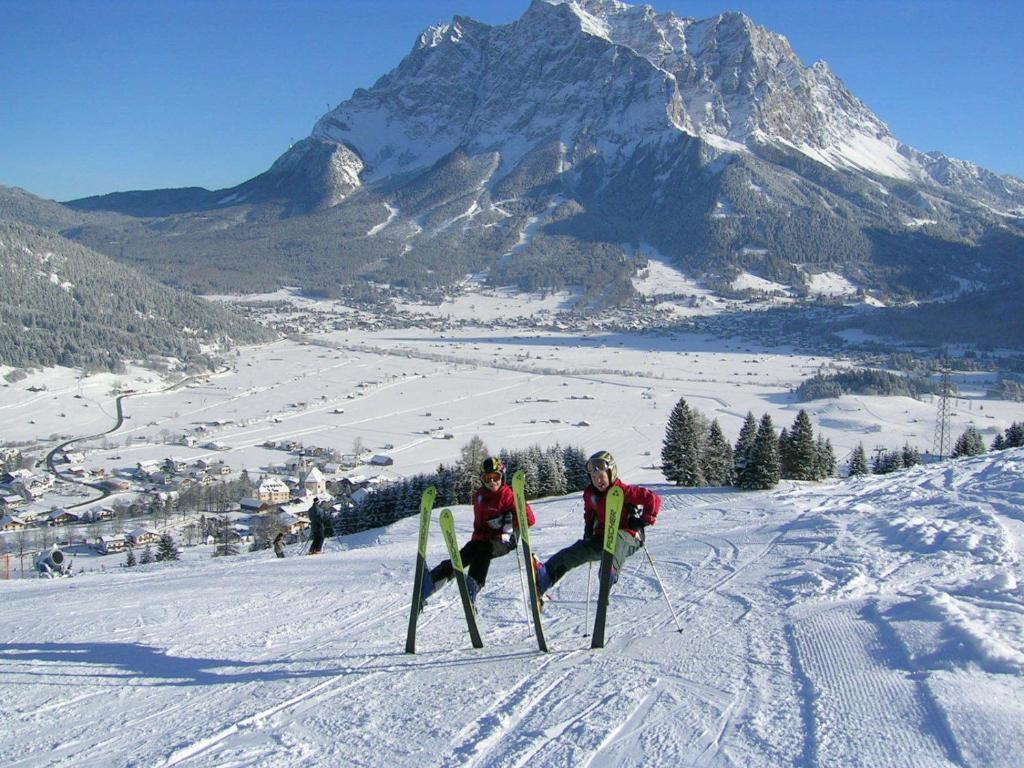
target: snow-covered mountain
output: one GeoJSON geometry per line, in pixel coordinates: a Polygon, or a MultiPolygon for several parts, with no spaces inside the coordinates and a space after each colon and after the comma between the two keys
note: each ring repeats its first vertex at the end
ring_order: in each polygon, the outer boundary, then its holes
{"type": "MultiPolygon", "coordinates": [[[[5,605],[0,622],[0,759],[11,768],[51,765],[100,766],[525,766],[888,766],[1019,766],[1024,730],[1024,603],[1021,596],[1024,492],[1024,453],[1015,449],[886,475],[822,484],[791,484],[763,494],[652,485],[665,501],[647,540],[658,574],[640,553],[629,560],[611,596],[606,648],[591,651],[586,568],[571,571],[555,589],[544,617],[550,653],[538,653],[514,557],[496,558],[478,602],[483,649],[472,649],[453,586],[433,597],[420,621],[415,656],[403,653],[416,548],[417,519],[328,541],[324,555],[305,558],[296,544],[280,560],[268,551],[211,559],[209,546],[179,562],[93,572],[65,580],[0,582],[5,605]]],[[[576,539],[582,529],[579,496],[537,500],[533,547],[544,558],[576,539]]],[[[462,539],[472,527],[469,508],[454,508],[462,539]]],[[[433,530],[427,556],[432,565],[442,557],[441,537],[433,530]]]]}
{"type": "MultiPolygon", "coordinates": [[[[1024,251],[1024,182],[936,153],[924,153],[904,144],[821,62],[805,67],[785,38],[734,12],[699,21],[611,0],[534,0],[519,20],[495,27],[461,16],[425,31],[396,68],[330,111],[265,173],[231,190],[127,193],[73,202],[77,209],[122,211],[156,220],[131,236],[133,248],[155,247],[193,260],[197,242],[208,264],[243,239],[254,257],[293,255],[325,236],[343,240],[348,275],[395,283],[444,284],[489,267],[496,282],[538,286],[587,285],[595,262],[618,267],[601,277],[613,303],[627,296],[634,249],[648,243],[690,273],[723,288],[741,271],[788,285],[801,294],[814,274],[826,268],[886,297],[930,298],[957,292],[966,284],[994,287],[1016,278],[1024,251]],[[305,237],[273,226],[253,239],[238,226],[302,215],[315,222],[305,237]],[[180,234],[184,216],[190,237],[168,244],[165,233],[180,234]]],[[[110,240],[108,228],[86,229],[78,235],[98,248],[110,240]]]]}

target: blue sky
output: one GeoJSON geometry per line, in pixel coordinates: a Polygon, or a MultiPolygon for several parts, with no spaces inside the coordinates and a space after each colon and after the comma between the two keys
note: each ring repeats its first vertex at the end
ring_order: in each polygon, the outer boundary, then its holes
{"type": "MultiPolygon", "coordinates": [[[[0,0],[0,185],[19,186],[41,196],[62,200],[120,190],[186,186],[230,187],[266,170],[291,142],[308,135],[317,117],[394,67],[409,52],[420,30],[460,13],[491,24],[512,22],[527,8],[529,0],[0,0]]],[[[1013,0],[657,0],[655,9],[703,19],[728,9],[743,11],[758,23],[786,36],[806,65],[823,58],[854,92],[905,142],[923,151],[937,150],[1024,178],[1024,105],[1020,80],[1024,65],[1024,3],[1013,0]]]]}

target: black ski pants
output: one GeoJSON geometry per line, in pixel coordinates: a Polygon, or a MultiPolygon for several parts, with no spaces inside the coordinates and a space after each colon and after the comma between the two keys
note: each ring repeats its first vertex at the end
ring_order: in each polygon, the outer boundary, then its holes
{"type": "MultiPolygon", "coordinates": [[[[484,586],[492,558],[503,556],[516,547],[497,539],[491,540],[472,540],[468,542],[461,548],[460,553],[463,564],[469,575],[482,587],[484,586]]],[[[434,568],[431,573],[434,583],[438,585],[453,577],[454,571],[451,560],[445,560],[434,568]]]]}

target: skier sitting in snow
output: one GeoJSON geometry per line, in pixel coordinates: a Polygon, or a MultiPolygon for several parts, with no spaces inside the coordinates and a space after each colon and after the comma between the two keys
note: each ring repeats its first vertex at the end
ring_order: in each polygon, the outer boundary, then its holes
{"type": "Polygon", "coordinates": [[[621,486],[624,496],[623,507],[610,577],[613,585],[617,580],[619,571],[625,560],[643,546],[646,526],[654,523],[661,504],[660,497],[648,489],[623,483],[618,477],[616,462],[608,451],[599,451],[588,459],[586,467],[591,483],[583,490],[585,527],[583,538],[558,552],[544,564],[536,563],[537,590],[539,594],[546,592],[570,570],[582,564],[602,560],[605,520],[605,508],[607,493],[613,486],[621,486]]]}
{"type": "MultiPolygon", "coordinates": [[[[504,555],[516,549],[518,530],[514,494],[510,486],[504,484],[504,464],[498,457],[491,457],[484,460],[481,465],[482,485],[473,495],[474,518],[474,530],[470,541],[461,548],[460,553],[464,566],[468,570],[467,583],[471,599],[475,602],[475,597],[485,583],[491,560],[504,555]]],[[[445,560],[424,575],[422,591],[423,602],[454,576],[451,560],[445,560]]],[[[529,526],[534,526],[535,517],[531,507],[527,505],[527,518],[529,526]]]]}

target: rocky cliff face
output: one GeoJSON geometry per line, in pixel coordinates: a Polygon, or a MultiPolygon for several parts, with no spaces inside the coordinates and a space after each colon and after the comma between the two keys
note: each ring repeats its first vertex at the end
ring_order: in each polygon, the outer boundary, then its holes
{"type": "MultiPolygon", "coordinates": [[[[243,237],[253,260],[302,253],[303,279],[341,279],[336,268],[308,257],[312,242],[331,241],[324,258],[344,259],[345,276],[412,285],[446,284],[469,272],[489,271],[493,280],[531,287],[577,284],[618,301],[629,297],[632,246],[649,243],[691,274],[723,287],[741,270],[802,289],[811,274],[827,268],[888,299],[945,295],[965,284],[1001,285],[1023,253],[1024,183],[939,154],[925,154],[905,145],[821,62],[805,67],[784,38],[733,12],[698,21],[611,0],[534,0],[520,20],[493,27],[462,16],[424,32],[399,66],[321,118],[308,138],[292,147],[267,172],[233,189],[177,196],[178,210],[147,208],[136,198],[80,200],[75,207],[115,210],[153,218],[134,229],[127,250],[151,248],[178,257],[182,248],[205,254],[207,273],[239,261],[228,252],[243,237]],[[163,234],[184,227],[191,239],[170,244],[163,234]],[[312,217],[304,230],[286,222],[298,216],[312,217]]],[[[110,230],[84,227],[78,236],[102,251],[110,230]]]]}

